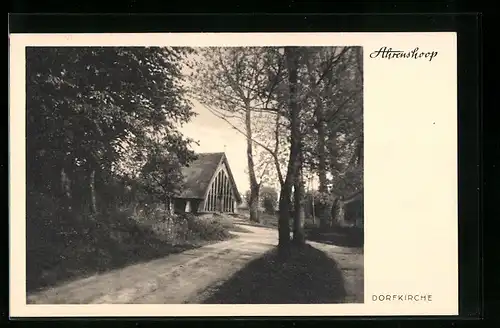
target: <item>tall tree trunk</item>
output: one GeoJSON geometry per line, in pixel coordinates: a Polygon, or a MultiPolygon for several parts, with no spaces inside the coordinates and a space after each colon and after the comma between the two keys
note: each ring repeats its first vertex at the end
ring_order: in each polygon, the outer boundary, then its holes
{"type": "Polygon", "coordinates": [[[342,196],[339,200],[338,203],[338,210],[336,219],[336,223],[339,225],[343,225],[345,222],[345,202],[342,196]]]}
{"type": "Polygon", "coordinates": [[[282,114],[278,113],[277,113],[275,117],[275,121],[274,140],[275,144],[274,151],[272,155],[274,160],[275,167],[278,178],[278,181],[281,187],[284,183],[284,180],[281,168],[281,164],[279,158],[280,136],[280,119],[282,114]]]}
{"type": "MultiPolygon", "coordinates": [[[[326,172],[327,168],[326,161],[325,134],[325,129],[323,119],[323,111],[321,105],[316,107],[318,138],[317,148],[318,160],[318,167],[319,189],[320,194],[324,197],[328,192],[327,179],[326,172]]],[[[324,202],[322,202],[318,211],[320,214],[319,220],[320,222],[320,227],[323,228],[327,226],[330,212],[328,204],[324,202]]]]}
{"type": "Polygon", "coordinates": [[[365,136],[361,135],[357,143],[356,155],[357,159],[356,164],[362,166],[364,165],[364,137],[365,136]]]}
{"type": "Polygon", "coordinates": [[[293,244],[301,246],[305,244],[304,223],[305,219],[304,196],[305,193],[304,188],[302,168],[302,163],[296,175],[296,178],[294,184],[294,208],[293,235],[293,244]]]}
{"type": "Polygon", "coordinates": [[[285,181],[281,188],[279,202],[279,208],[278,229],[279,239],[278,250],[281,256],[285,256],[289,254],[290,248],[290,227],[289,223],[290,215],[290,207],[291,189],[292,185],[290,179],[285,179],[285,181]]]}
{"type": "Polygon", "coordinates": [[[257,180],[255,172],[255,167],[253,159],[253,142],[252,138],[251,113],[251,108],[249,103],[247,102],[245,112],[245,123],[247,138],[246,137],[247,145],[247,163],[249,175],[250,191],[249,207],[250,215],[250,220],[254,222],[259,222],[259,199],[260,185],[257,180]]]}
{"type": "MultiPolygon", "coordinates": [[[[313,69],[310,61],[307,61],[308,65],[309,78],[309,82],[314,90],[313,95],[314,93],[315,105],[314,110],[315,122],[317,130],[317,145],[318,167],[319,191],[323,196],[328,193],[327,178],[326,152],[325,139],[326,139],[323,104],[319,88],[313,73],[313,69]]],[[[320,227],[323,228],[327,226],[330,212],[328,204],[321,202],[321,203],[318,209],[319,215],[320,227]]]]}
{"type": "Polygon", "coordinates": [[[329,212],[329,219],[327,223],[328,226],[331,227],[333,226],[337,218],[338,204],[338,197],[335,197],[332,202],[327,203],[326,207],[329,212]]]}
{"type": "Polygon", "coordinates": [[[294,49],[290,47],[285,47],[285,57],[287,66],[289,83],[289,104],[291,139],[288,165],[286,177],[280,193],[279,214],[279,250],[281,254],[288,254],[290,247],[290,228],[289,223],[291,199],[291,191],[294,184],[300,163],[299,157],[300,151],[300,129],[299,112],[300,108],[297,102],[297,75],[298,59],[294,49]]]}
{"type": "Polygon", "coordinates": [[[61,193],[62,197],[63,211],[66,212],[70,212],[72,208],[71,180],[68,174],[70,172],[64,167],[62,167],[60,171],[61,193]]]}
{"type": "Polygon", "coordinates": [[[96,215],[97,211],[96,191],[95,189],[95,169],[91,169],[90,177],[89,181],[89,185],[91,202],[91,213],[96,215]]]}
{"type": "Polygon", "coordinates": [[[363,59],[363,48],[361,47],[357,47],[356,49],[357,65],[360,75],[360,76],[362,87],[364,86],[364,78],[363,59]]]}
{"type": "Polygon", "coordinates": [[[249,207],[250,216],[250,220],[255,222],[259,222],[259,209],[260,189],[260,185],[258,184],[250,188],[249,207]]]}

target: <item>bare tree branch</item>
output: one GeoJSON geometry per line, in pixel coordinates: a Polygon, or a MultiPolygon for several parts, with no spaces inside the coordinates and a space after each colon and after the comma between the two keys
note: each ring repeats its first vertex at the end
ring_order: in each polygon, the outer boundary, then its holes
{"type": "MultiPolygon", "coordinates": [[[[204,105],[210,112],[230,125],[231,127],[244,136],[248,138],[249,136],[241,129],[236,126],[223,115],[220,115],[210,107],[206,105],[204,105]]],[[[262,143],[252,138],[250,138],[252,141],[273,155],[273,151],[268,147],[262,143]]]]}
{"type": "Polygon", "coordinates": [[[328,118],[325,119],[325,122],[333,120],[336,116],[347,104],[350,101],[356,96],[358,95],[361,90],[359,89],[352,91],[351,93],[338,107],[337,105],[337,110],[331,114],[328,118]]]}
{"type": "Polygon", "coordinates": [[[275,89],[282,80],[281,80],[278,78],[282,75],[281,74],[283,67],[281,57],[279,60],[278,68],[276,72],[275,78],[273,82],[269,91],[268,92],[268,96],[266,101],[265,102],[264,108],[268,109],[268,107],[271,97],[272,94],[274,93],[275,89]]]}
{"type": "Polygon", "coordinates": [[[219,62],[221,66],[223,69],[225,76],[228,80],[228,82],[232,85],[230,85],[233,90],[239,94],[243,101],[247,100],[247,98],[243,91],[238,84],[232,77],[228,70],[227,66],[225,65],[223,61],[222,56],[218,56],[219,62]]]}
{"type": "Polygon", "coordinates": [[[315,82],[315,86],[319,85],[323,79],[324,79],[331,69],[343,56],[350,48],[351,47],[344,47],[340,53],[339,53],[336,57],[334,52],[332,55],[331,61],[329,64],[317,81],[315,82]]]}
{"type": "Polygon", "coordinates": [[[343,201],[346,203],[348,203],[352,201],[353,199],[364,191],[364,189],[363,187],[358,190],[347,196],[343,196],[343,201]]]}
{"type": "Polygon", "coordinates": [[[266,174],[267,173],[267,169],[270,163],[271,162],[267,161],[264,168],[263,169],[259,178],[259,182],[260,180],[259,184],[261,183],[263,178],[266,174]]]}

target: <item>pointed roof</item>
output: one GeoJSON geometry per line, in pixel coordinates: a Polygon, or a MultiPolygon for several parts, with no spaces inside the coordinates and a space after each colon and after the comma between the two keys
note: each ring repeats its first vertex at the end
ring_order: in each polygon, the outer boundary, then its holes
{"type": "Polygon", "coordinates": [[[184,177],[184,184],[183,189],[179,197],[184,198],[191,198],[204,199],[208,188],[218,168],[222,163],[226,164],[227,171],[235,192],[238,203],[241,202],[241,198],[237,188],[227,160],[224,152],[218,152],[216,153],[201,153],[197,154],[197,159],[196,159],[182,169],[182,173],[184,177]]]}

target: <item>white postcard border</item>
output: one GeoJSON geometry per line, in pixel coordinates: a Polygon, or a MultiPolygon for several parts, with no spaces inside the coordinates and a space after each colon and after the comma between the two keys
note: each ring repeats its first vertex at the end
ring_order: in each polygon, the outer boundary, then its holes
{"type": "Polygon", "coordinates": [[[457,112],[457,63],[456,34],[447,32],[431,33],[170,33],[128,34],[13,34],[9,35],[10,49],[9,161],[10,167],[10,315],[26,317],[51,316],[325,316],[368,315],[458,315],[458,263],[457,112]],[[229,305],[116,305],[26,305],[25,184],[25,46],[78,46],[276,46],[292,45],[301,46],[327,46],[358,45],[364,47],[365,203],[365,300],[365,304],[229,305]],[[369,55],[383,47],[406,51],[434,51],[438,53],[431,61],[425,58],[387,59],[380,56],[373,58],[369,55]],[[418,302],[398,301],[373,301],[373,295],[396,295],[400,294],[432,295],[431,301],[418,302]]]}

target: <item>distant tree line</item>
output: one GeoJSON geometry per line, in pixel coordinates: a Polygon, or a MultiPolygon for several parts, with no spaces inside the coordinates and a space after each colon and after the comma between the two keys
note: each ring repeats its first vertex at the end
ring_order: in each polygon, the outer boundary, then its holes
{"type": "MultiPolygon", "coordinates": [[[[275,214],[277,208],[279,196],[277,192],[274,188],[266,186],[262,186],[260,190],[259,207],[267,213],[270,214],[275,214]]],[[[250,204],[251,195],[251,191],[249,190],[245,193],[245,197],[244,197],[246,204],[250,204]]]]}

